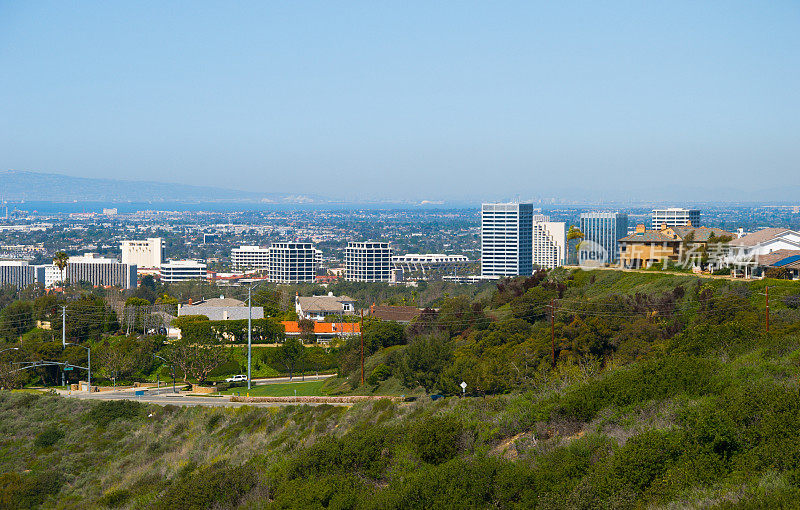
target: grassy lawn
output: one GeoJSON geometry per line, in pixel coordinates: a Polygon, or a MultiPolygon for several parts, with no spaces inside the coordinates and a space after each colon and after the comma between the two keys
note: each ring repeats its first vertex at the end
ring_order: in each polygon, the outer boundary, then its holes
{"type": "MultiPolygon", "coordinates": [[[[249,391],[249,396],[294,396],[296,391],[296,396],[323,396],[322,387],[325,383],[325,379],[317,381],[311,381],[295,383],[282,383],[268,384],[255,386],[249,391]]],[[[248,391],[246,387],[238,387],[220,392],[227,395],[239,393],[244,396],[248,391]]]]}

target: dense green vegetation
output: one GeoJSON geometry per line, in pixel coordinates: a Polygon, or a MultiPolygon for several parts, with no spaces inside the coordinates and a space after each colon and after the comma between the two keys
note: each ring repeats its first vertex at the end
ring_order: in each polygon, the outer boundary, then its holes
{"type": "Polygon", "coordinates": [[[365,325],[365,384],[360,384],[360,342],[352,340],[337,350],[339,375],[317,389],[327,393],[407,393],[421,396],[414,402],[375,401],[348,406],[293,406],[278,408],[187,408],[147,406],[132,402],[90,402],[20,393],[0,392],[0,504],[8,507],[163,508],[603,508],[676,507],[741,508],[794,507],[800,496],[800,285],[783,281],[742,282],[655,273],[557,271],[502,283],[488,295],[442,297],[436,307],[408,326],[375,322],[365,325]],[[770,285],[770,333],[766,333],[764,286],[770,285]],[[558,307],[551,324],[550,300],[558,307]],[[466,397],[461,395],[460,381],[467,381],[466,397]],[[426,392],[447,395],[434,401],[426,392]]]}

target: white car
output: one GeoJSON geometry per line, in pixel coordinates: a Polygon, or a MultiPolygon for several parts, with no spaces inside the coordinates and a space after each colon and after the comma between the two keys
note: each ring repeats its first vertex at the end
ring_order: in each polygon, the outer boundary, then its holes
{"type": "Polygon", "coordinates": [[[232,382],[246,382],[247,380],[247,376],[243,374],[238,374],[240,375],[235,375],[231,377],[225,379],[225,382],[231,383],[232,382]]]}

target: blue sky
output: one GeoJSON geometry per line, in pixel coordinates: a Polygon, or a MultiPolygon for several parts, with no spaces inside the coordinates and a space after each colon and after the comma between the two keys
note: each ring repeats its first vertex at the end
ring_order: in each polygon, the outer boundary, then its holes
{"type": "Polygon", "coordinates": [[[248,190],[315,193],[345,198],[394,197],[413,199],[497,199],[546,195],[569,189],[637,193],[673,182],[686,186],[741,188],[800,184],[800,2],[135,2],[0,2],[0,168],[76,175],[203,184],[248,190]]]}

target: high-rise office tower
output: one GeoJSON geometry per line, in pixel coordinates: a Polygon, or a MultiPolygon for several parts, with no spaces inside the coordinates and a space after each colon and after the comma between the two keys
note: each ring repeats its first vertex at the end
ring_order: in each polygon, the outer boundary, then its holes
{"type": "Polygon", "coordinates": [[[652,209],[652,230],[659,230],[664,223],[669,227],[678,227],[691,225],[696,227],[700,226],[700,209],[670,208],[664,209],[652,209]]]}
{"type": "Polygon", "coordinates": [[[529,203],[484,203],[482,207],[481,240],[481,276],[505,276],[528,275],[532,274],[533,205],[529,203]]]}
{"type": "Polygon", "coordinates": [[[551,222],[549,216],[541,215],[533,215],[532,262],[535,267],[548,269],[563,266],[566,262],[566,252],[567,248],[566,233],[566,224],[563,222],[551,222]]]}
{"type": "Polygon", "coordinates": [[[389,243],[385,242],[365,241],[367,242],[349,242],[345,252],[345,277],[347,281],[374,282],[390,282],[392,265],[391,260],[391,248],[389,243]]]}
{"type": "Polygon", "coordinates": [[[279,283],[291,283],[314,282],[316,278],[317,260],[317,251],[311,242],[275,242],[269,247],[269,258],[268,277],[269,281],[279,283]]]}
{"type": "Polygon", "coordinates": [[[628,217],[625,213],[611,212],[588,212],[580,214],[580,229],[584,236],[578,254],[578,260],[580,264],[595,263],[612,263],[618,260],[620,254],[618,241],[627,236],[628,222],[628,217]]]}

